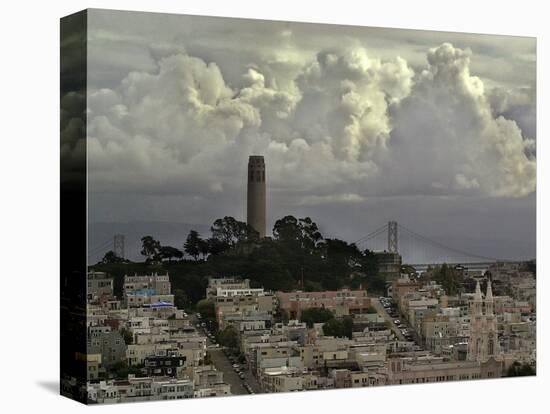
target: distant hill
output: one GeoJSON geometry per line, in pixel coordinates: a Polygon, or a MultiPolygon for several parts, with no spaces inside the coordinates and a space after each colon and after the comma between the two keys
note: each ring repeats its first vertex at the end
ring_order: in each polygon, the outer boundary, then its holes
{"type": "Polygon", "coordinates": [[[129,222],[97,222],[89,224],[89,263],[93,264],[102,258],[105,252],[113,248],[113,237],[115,233],[125,234],[125,246],[126,258],[133,260],[144,260],[143,256],[140,255],[141,245],[141,236],[150,235],[160,241],[162,245],[170,245],[175,247],[181,249],[186,237],[190,230],[196,230],[203,236],[210,236],[210,225],[201,224],[179,223],[156,221],[133,221],[129,222]]]}

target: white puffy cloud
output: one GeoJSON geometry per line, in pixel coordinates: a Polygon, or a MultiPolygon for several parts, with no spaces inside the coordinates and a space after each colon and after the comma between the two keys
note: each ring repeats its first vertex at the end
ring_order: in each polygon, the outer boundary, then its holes
{"type": "MultiPolygon", "coordinates": [[[[245,218],[246,165],[248,154],[264,154],[268,170],[268,222],[288,214],[314,217],[327,234],[353,240],[392,218],[424,233],[463,236],[457,247],[470,250],[472,233],[490,233],[494,239],[484,244],[494,257],[514,257],[524,250],[534,252],[536,132],[536,43],[533,38],[421,31],[92,10],[89,14],[88,63],[88,141],[71,142],[70,137],[87,130],[80,110],[73,113],[75,94],[64,97],[62,151],[79,166],[87,148],[89,165],[90,221],[183,221],[207,226],[216,218],[226,214],[245,218]]],[[[147,226],[145,233],[157,234],[147,226]]]]}
{"type": "MultiPolygon", "coordinates": [[[[445,44],[429,50],[427,56],[428,65],[416,74],[403,58],[382,59],[370,55],[362,45],[352,44],[340,49],[321,50],[304,63],[299,71],[294,69],[294,79],[278,79],[277,72],[265,69],[269,61],[251,62],[241,76],[239,87],[229,85],[219,66],[181,51],[157,59],[155,70],[130,72],[116,88],[95,89],[89,93],[89,154],[92,191],[109,192],[180,193],[197,197],[241,188],[247,154],[257,153],[266,155],[271,191],[295,195],[298,205],[334,202],[354,202],[372,194],[480,194],[496,196],[523,196],[535,190],[535,160],[527,155],[534,142],[522,133],[516,122],[502,115],[509,106],[486,92],[482,80],[470,74],[470,52],[445,44]]],[[[293,69],[301,59],[291,60],[293,69]]],[[[284,38],[293,38],[289,31],[284,38]]]]}
{"type": "Polygon", "coordinates": [[[527,195],[535,190],[536,172],[535,160],[526,154],[533,141],[523,135],[516,122],[494,113],[482,81],[470,73],[471,51],[457,48],[447,42],[438,47],[430,49],[427,56],[429,66],[420,75],[409,97],[405,98],[394,114],[395,129],[391,133],[395,144],[390,153],[389,163],[394,166],[392,178],[399,191],[453,194],[483,194],[493,196],[517,197],[527,195]],[[406,160],[413,160],[418,163],[412,165],[406,160]]]}
{"type": "Polygon", "coordinates": [[[224,176],[221,171],[218,177],[211,175],[212,170],[223,169],[220,164],[236,144],[238,138],[245,130],[257,128],[261,125],[260,110],[245,100],[234,97],[235,92],[227,86],[217,65],[183,54],[178,54],[161,59],[158,63],[158,73],[131,72],[116,90],[100,89],[89,94],[89,155],[92,184],[97,191],[124,189],[129,191],[160,192],[176,191],[179,182],[180,191],[198,192],[200,188],[210,188],[218,191],[223,188],[224,176]]]}
{"type": "Polygon", "coordinates": [[[324,51],[317,54],[316,59],[296,81],[303,95],[302,105],[297,109],[295,129],[301,133],[307,141],[324,141],[331,147],[337,160],[367,162],[375,156],[377,151],[385,148],[391,127],[388,111],[390,105],[398,102],[409,93],[412,82],[413,72],[403,59],[397,58],[392,61],[383,61],[368,56],[365,48],[357,47],[347,47],[344,51],[324,51]]]}
{"type": "Polygon", "coordinates": [[[528,155],[534,156],[536,153],[535,143],[536,137],[536,85],[522,86],[513,88],[499,87],[492,88],[488,93],[488,99],[495,117],[501,116],[515,121],[521,130],[526,142],[527,150],[528,155]]]}
{"type": "Polygon", "coordinates": [[[131,72],[116,89],[101,88],[89,95],[89,132],[91,168],[94,188],[114,191],[118,182],[129,191],[176,191],[176,183],[190,190],[214,188],[219,191],[241,171],[243,161],[249,153],[264,153],[270,162],[273,186],[320,187],[319,178],[324,177],[324,186],[336,185],[349,179],[361,181],[376,171],[375,152],[384,149],[391,129],[387,109],[409,93],[413,72],[401,58],[386,62],[369,58],[363,48],[348,48],[342,51],[319,53],[314,61],[304,67],[297,79],[279,88],[276,79],[267,80],[257,66],[251,65],[243,76],[244,86],[239,89],[228,86],[218,66],[183,52],[159,59],[156,72],[131,72]],[[215,171],[205,172],[206,167],[219,166],[219,176],[215,171]],[[206,180],[214,180],[215,184],[206,184],[206,180]]]}

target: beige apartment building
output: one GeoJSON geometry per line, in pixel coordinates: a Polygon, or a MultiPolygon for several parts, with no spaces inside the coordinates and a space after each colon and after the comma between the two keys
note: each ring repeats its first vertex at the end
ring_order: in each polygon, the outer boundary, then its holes
{"type": "Polygon", "coordinates": [[[389,360],[388,384],[402,384],[425,383],[464,380],[498,378],[502,376],[502,362],[496,360],[492,358],[485,362],[473,361],[445,361],[441,358],[437,358],[429,357],[416,359],[412,357],[405,358],[394,358],[389,360]]]}
{"type": "Polygon", "coordinates": [[[371,305],[371,302],[366,290],[355,290],[344,289],[335,291],[324,291],[306,292],[302,291],[284,292],[276,292],[276,296],[278,300],[280,309],[286,311],[290,319],[299,319],[303,310],[313,308],[322,308],[331,310],[338,316],[366,313],[371,305]]]}

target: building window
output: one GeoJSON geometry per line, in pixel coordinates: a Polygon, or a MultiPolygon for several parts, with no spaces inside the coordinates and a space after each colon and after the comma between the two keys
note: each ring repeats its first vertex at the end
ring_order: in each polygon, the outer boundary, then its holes
{"type": "Polygon", "coordinates": [[[489,355],[493,355],[494,353],[494,343],[493,339],[490,339],[488,345],[488,353],[489,355]]]}

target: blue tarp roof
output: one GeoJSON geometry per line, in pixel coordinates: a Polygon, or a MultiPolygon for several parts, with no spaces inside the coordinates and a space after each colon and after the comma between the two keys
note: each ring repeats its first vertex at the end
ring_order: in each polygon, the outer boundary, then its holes
{"type": "Polygon", "coordinates": [[[145,307],[170,307],[174,305],[170,302],[164,301],[157,301],[159,302],[154,302],[150,304],[144,304],[145,307]]]}

